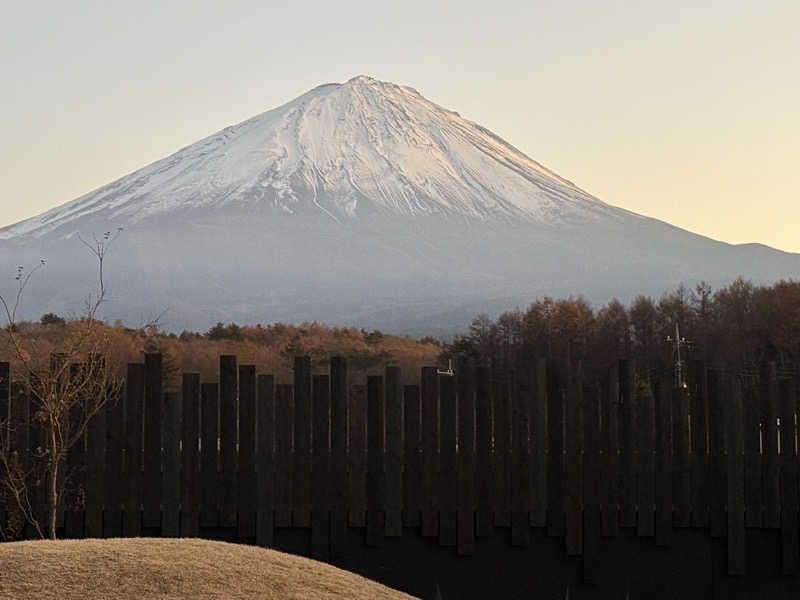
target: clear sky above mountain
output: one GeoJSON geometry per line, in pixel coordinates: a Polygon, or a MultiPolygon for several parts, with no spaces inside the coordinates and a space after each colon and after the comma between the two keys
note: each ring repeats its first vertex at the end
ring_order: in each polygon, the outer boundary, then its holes
{"type": "Polygon", "coordinates": [[[0,146],[0,174],[5,194],[0,203],[0,227],[59,205],[162,157],[217,130],[288,101],[320,83],[346,80],[361,73],[417,88],[426,97],[494,131],[522,151],[603,200],[727,242],[762,242],[800,253],[796,224],[800,219],[800,143],[800,38],[796,34],[800,4],[783,2],[572,2],[344,3],[178,2],[146,3],[75,1],[6,6],[0,27],[2,142],[0,146]]]}

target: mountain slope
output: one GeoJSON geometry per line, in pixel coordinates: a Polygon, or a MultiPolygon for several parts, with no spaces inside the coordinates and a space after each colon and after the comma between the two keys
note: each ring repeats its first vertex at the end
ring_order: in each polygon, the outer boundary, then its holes
{"type": "Polygon", "coordinates": [[[203,328],[218,320],[259,321],[316,319],[396,330],[448,332],[463,325],[475,312],[523,305],[541,294],[583,294],[594,300],[661,292],[681,282],[725,283],[740,274],[763,282],[800,275],[800,257],[761,247],[727,245],[606,204],[529,158],[487,130],[431,102],[412,89],[359,76],[343,84],[323,85],[280,107],[223,130],[123,178],[53,210],[0,231],[0,253],[13,257],[14,266],[47,257],[50,265],[30,290],[29,313],[77,311],[93,282],[91,258],[75,237],[122,227],[126,229],[109,260],[109,285],[113,293],[106,316],[136,322],[169,308],[166,326],[203,328]]]}

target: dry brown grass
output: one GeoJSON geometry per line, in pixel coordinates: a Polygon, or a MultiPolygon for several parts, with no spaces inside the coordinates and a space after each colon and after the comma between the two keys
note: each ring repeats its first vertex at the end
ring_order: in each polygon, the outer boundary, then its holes
{"type": "Polygon", "coordinates": [[[22,599],[138,600],[173,599],[363,599],[407,599],[412,597],[361,577],[325,564],[299,557],[256,547],[192,539],[130,539],[39,541],[0,544],[0,598],[11,600],[22,599]]]}

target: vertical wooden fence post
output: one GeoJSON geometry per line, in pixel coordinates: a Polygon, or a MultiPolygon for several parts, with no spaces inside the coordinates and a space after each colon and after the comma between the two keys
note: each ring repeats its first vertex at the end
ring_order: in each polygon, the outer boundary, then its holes
{"type": "Polygon", "coordinates": [[[88,422],[87,437],[87,451],[86,455],[87,463],[86,488],[86,515],[85,520],[86,536],[90,538],[100,538],[103,534],[103,508],[106,495],[104,477],[105,471],[106,411],[101,410],[88,422]]]}
{"type": "Polygon", "coordinates": [[[107,538],[116,538],[122,536],[122,506],[124,501],[123,492],[123,477],[122,466],[125,435],[124,426],[124,394],[120,392],[113,398],[109,399],[106,409],[107,432],[106,447],[105,481],[106,505],[103,526],[103,535],[107,538]]]}
{"type": "Polygon", "coordinates": [[[382,376],[369,376],[367,386],[367,468],[366,491],[367,526],[366,531],[366,542],[368,546],[381,547],[384,543],[386,522],[385,521],[385,466],[384,437],[385,433],[384,390],[384,381],[382,376]]]}
{"type": "Polygon", "coordinates": [[[457,546],[457,501],[458,497],[456,447],[457,441],[456,394],[454,376],[442,375],[439,379],[440,401],[440,460],[439,485],[439,543],[443,546],[457,546]]]}
{"type": "Polygon", "coordinates": [[[201,453],[200,457],[201,469],[200,477],[201,487],[200,527],[219,527],[219,475],[218,471],[219,461],[218,447],[219,443],[219,423],[218,419],[219,403],[219,385],[215,383],[202,383],[201,388],[201,453]]]}
{"type": "MultiPolygon", "coordinates": [[[[727,454],[727,491],[728,575],[746,575],[746,538],[745,525],[743,431],[742,423],[743,415],[742,392],[740,379],[736,378],[726,382],[727,400],[724,404],[727,454]]],[[[795,543],[797,540],[797,525],[795,521],[795,543]]]]}
{"type": "Polygon", "coordinates": [[[346,547],[347,531],[348,469],[347,448],[347,407],[348,397],[347,368],[346,359],[339,357],[332,357],[330,371],[331,417],[330,421],[331,433],[331,461],[330,480],[332,484],[330,489],[331,499],[330,554],[333,559],[341,558],[346,547]]]}
{"type": "Polygon", "coordinates": [[[199,537],[200,486],[199,481],[200,473],[199,469],[200,463],[199,445],[200,433],[200,374],[183,373],[182,382],[181,475],[181,515],[180,536],[185,537],[199,537]]]}
{"type": "Polygon", "coordinates": [[[531,392],[531,409],[529,422],[530,432],[530,469],[529,473],[530,493],[530,525],[536,527],[546,527],[547,493],[547,382],[546,359],[542,356],[535,361],[535,371],[533,379],[533,388],[531,392]]]}
{"type": "Polygon", "coordinates": [[[474,492],[475,462],[475,402],[474,369],[471,363],[464,361],[458,367],[457,375],[458,419],[458,505],[457,528],[457,549],[459,555],[472,555],[475,550],[475,496],[474,492]]]}
{"type": "Polygon", "coordinates": [[[582,453],[583,445],[583,410],[584,396],[582,366],[579,362],[569,375],[567,394],[566,415],[565,495],[564,504],[566,521],[565,540],[567,556],[581,555],[583,551],[582,485],[583,481],[582,453]]]}
{"type": "Polygon", "coordinates": [[[326,375],[315,375],[312,381],[313,396],[312,408],[312,488],[311,539],[311,552],[314,559],[322,561],[328,561],[330,557],[330,498],[329,487],[331,483],[329,477],[330,410],[330,378],[326,375]]]}
{"type": "Polygon", "coordinates": [[[511,449],[511,541],[514,546],[528,546],[530,542],[530,518],[529,514],[530,502],[530,470],[529,441],[530,435],[528,411],[531,405],[530,398],[534,390],[530,365],[520,360],[517,370],[514,374],[512,387],[511,436],[512,440],[511,449]]]}
{"type": "Polygon", "coordinates": [[[689,527],[691,515],[690,509],[691,487],[690,451],[689,406],[689,396],[685,388],[673,385],[672,398],[674,430],[673,435],[674,457],[674,471],[673,488],[675,508],[673,523],[675,527],[684,528],[689,527]]]}
{"type": "Polygon", "coordinates": [[[292,434],[294,427],[294,407],[293,386],[279,383],[276,387],[276,401],[275,433],[276,442],[275,455],[275,527],[291,527],[292,521],[292,479],[293,475],[292,466],[292,434]]]}
{"type": "Polygon", "coordinates": [[[178,537],[180,533],[180,452],[179,448],[181,427],[180,402],[178,394],[173,392],[166,392],[164,396],[163,425],[163,455],[162,488],[163,511],[161,533],[163,537],[178,537]]]}
{"type": "Polygon", "coordinates": [[[405,527],[417,527],[421,526],[422,496],[422,484],[421,480],[422,468],[421,441],[421,414],[420,389],[418,385],[406,385],[404,389],[404,441],[405,445],[403,479],[404,504],[403,519],[405,527]]]}
{"type": "Polygon", "coordinates": [[[422,493],[423,506],[422,511],[422,535],[428,537],[437,537],[439,530],[438,500],[439,466],[439,380],[435,367],[423,367],[421,378],[422,443],[422,482],[423,486],[422,493]]]}
{"type": "Polygon", "coordinates": [[[615,362],[604,379],[602,401],[602,460],[603,476],[601,480],[602,513],[601,518],[602,524],[601,528],[603,537],[614,537],[618,536],[619,472],[619,364],[615,362]]]}
{"type": "Polygon", "coordinates": [[[547,515],[547,535],[551,537],[563,537],[565,532],[564,493],[564,447],[563,424],[564,405],[560,379],[555,367],[548,370],[548,454],[547,487],[548,498],[547,515]]]}
{"type": "Polygon", "coordinates": [[[400,367],[387,367],[385,378],[386,450],[385,461],[386,519],[386,537],[402,537],[403,481],[402,477],[403,451],[402,428],[403,400],[403,392],[400,380],[400,367]]]}
{"type": "Polygon", "coordinates": [[[638,470],[636,444],[637,438],[636,434],[638,417],[637,412],[637,396],[635,389],[634,364],[632,360],[623,359],[619,361],[618,373],[619,381],[620,425],[620,477],[619,481],[620,509],[619,520],[622,527],[633,527],[637,525],[636,505],[637,501],[637,476],[638,470]]]}
{"type": "Polygon", "coordinates": [[[727,526],[725,514],[725,507],[727,487],[727,472],[725,456],[724,423],[724,395],[722,373],[719,369],[708,369],[709,424],[709,470],[711,482],[709,504],[709,514],[710,536],[715,537],[725,537],[727,533],[727,526]]]}
{"type": "Polygon", "coordinates": [[[691,485],[692,494],[691,499],[691,526],[697,528],[707,528],[709,523],[709,502],[708,447],[708,384],[706,367],[702,361],[692,361],[690,371],[692,464],[691,485]]]}
{"type": "Polygon", "coordinates": [[[488,537],[492,532],[492,492],[493,488],[492,455],[492,435],[491,412],[492,404],[490,371],[488,367],[481,366],[476,368],[475,375],[476,398],[475,403],[476,452],[475,488],[477,502],[475,532],[477,537],[488,537]]]}
{"type": "Polygon", "coordinates": [[[311,507],[311,372],[311,358],[307,356],[295,357],[294,366],[294,392],[295,396],[294,431],[294,462],[292,526],[304,528],[310,527],[311,507]]]}
{"type": "Polygon", "coordinates": [[[364,385],[353,385],[350,391],[348,421],[349,442],[348,453],[348,466],[349,470],[348,483],[349,487],[348,496],[348,522],[351,527],[366,527],[366,482],[367,460],[366,451],[367,391],[364,385]]]}
{"type": "Polygon", "coordinates": [[[274,377],[270,375],[259,375],[257,381],[257,492],[256,543],[262,547],[272,547],[274,542],[274,471],[275,421],[275,396],[274,377]]]}
{"type": "Polygon", "coordinates": [[[655,409],[655,493],[656,519],[655,526],[656,546],[670,546],[672,538],[673,516],[673,483],[671,441],[673,430],[672,407],[673,397],[678,396],[672,392],[676,389],[672,384],[671,378],[663,377],[656,381],[655,409]]]}
{"type": "Polygon", "coordinates": [[[220,426],[219,460],[220,464],[219,482],[220,502],[220,526],[230,528],[237,527],[237,497],[238,493],[236,473],[237,453],[237,420],[238,386],[237,357],[230,355],[222,355],[220,359],[220,398],[219,402],[220,426]]]}
{"type": "Polygon", "coordinates": [[[584,447],[583,482],[583,582],[591,584],[596,583],[597,577],[598,548],[601,530],[600,499],[601,463],[599,435],[599,422],[600,406],[604,393],[600,384],[584,388],[584,447]]]}
{"type": "MultiPolygon", "coordinates": [[[[143,364],[129,364],[127,368],[125,406],[126,410],[125,427],[126,432],[125,449],[125,473],[124,484],[126,501],[123,522],[123,536],[128,537],[137,537],[141,535],[143,491],[142,484],[143,415],[145,384],[145,369],[143,364]]],[[[67,537],[72,537],[67,531],[67,537]]]]}
{"type": "Polygon", "coordinates": [[[239,370],[239,420],[238,469],[237,473],[238,493],[238,538],[243,539],[255,538],[256,534],[256,487],[255,454],[256,396],[256,367],[251,365],[240,365],[239,370]]]}
{"type": "Polygon", "coordinates": [[[639,468],[637,482],[638,512],[637,535],[641,537],[651,537],[655,535],[655,481],[654,448],[655,444],[654,427],[655,406],[653,392],[649,383],[641,382],[636,391],[638,414],[637,428],[639,468]]]}
{"type": "Polygon", "coordinates": [[[782,570],[784,575],[793,576],[797,574],[800,563],[800,550],[798,538],[798,471],[797,458],[795,450],[794,422],[796,411],[796,394],[795,381],[791,379],[782,379],[779,385],[780,415],[781,485],[781,546],[782,570]]]}
{"type": "Polygon", "coordinates": [[[776,529],[780,527],[780,467],[777,443],[778,395],[778,387],[776,363],[770,362],[762,367],[762,401],[764,419],[763,430],[763,495],[764,503],[763,526],[767,528],[776,529]]]}
{"type": "Polygon", "coordinates": [[[150,528],[161,527],[161,425],[163,401],[162,360],[161,354],[147,353],[145,357],[144,429],[144,452],[143,463],[144,469],[143,502],[144,507],[143,518],[143,527],[150,528]]]}

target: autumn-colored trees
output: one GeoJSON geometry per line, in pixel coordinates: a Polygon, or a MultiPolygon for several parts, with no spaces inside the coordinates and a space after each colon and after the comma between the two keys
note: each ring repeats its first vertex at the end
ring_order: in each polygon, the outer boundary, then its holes
{"type": "Polygon", "coordinates": [[[783,281],[771,286],[757,286],[741,278],[716,292],[703,282],[691,290],[682,285],[657,300],[643,296],[636,297],[627,307],[616,299],[595,308],[582,298],[553,299],[548,297],[535,301],[524,311],[517,310],[501,314],[495,321],[483,314],[474,320],[467,334],[457,337],[443,352],[444,359],[468,357],[496,368],[512,368],[520,353],[549,356],[558,360],[583,360],[585,373],[600,372],[618,357],[635,357],[641,373],[670,369],[673,362],[673,348],[666,340],[679,326],[681,335],[691,341],[688,357],[750,368],[766,359],[788,364],[800,360],[800,281],[783,281]]]}

